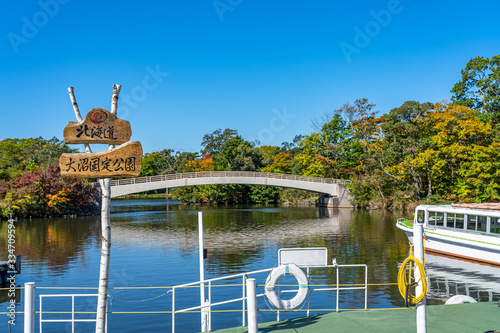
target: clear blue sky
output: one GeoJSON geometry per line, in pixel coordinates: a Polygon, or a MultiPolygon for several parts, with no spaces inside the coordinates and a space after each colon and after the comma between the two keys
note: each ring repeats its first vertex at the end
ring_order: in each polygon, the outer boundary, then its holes
{"type": "Polygon", "coordinates": [[[469,59],[477,56],[490,57],[500,53],[499,1],[425,1],[421,0],[381,1],[263,1],[237,0],[127,1],[29,0],[3,2],[0,23],[0,85],[1,107],[0,138],[55,137],[63,139],[62,132],[67,122],[75,120],[66,87],[73,86],[83,115],[96,106],[109,110],[113,83],[123,85],[117,115],[131,122],[134,140],[141,141],[145,153],[166,148],[184,151],[199,151],[203,135],[219,128],[236,129],[247,140],[260,139],[262,144],[280,145],[284,141],[291,141],[295,135],[313,132],[311,120],[364,96],[383,114],[409,100],[438,102],[452,97],[450,91],[469,59]]]}

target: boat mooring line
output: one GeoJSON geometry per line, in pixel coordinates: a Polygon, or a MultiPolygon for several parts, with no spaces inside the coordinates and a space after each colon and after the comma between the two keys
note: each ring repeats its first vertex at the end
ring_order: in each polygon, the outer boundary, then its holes
{"type": "MultiPolygon", "coordinates": [[[[171,292],[173,291],[171,290],[169,290],[162,294],[151,298],[139,300],[129,300],[121,299],[114,297],[110,295],[108,295],[110,298],[118,301],[127,302],[134,302],[132,303],[144,302],[154,300],[166,295],[171,292]]],[[[112,302],[111,305],[112,307],[112,302]]]]}

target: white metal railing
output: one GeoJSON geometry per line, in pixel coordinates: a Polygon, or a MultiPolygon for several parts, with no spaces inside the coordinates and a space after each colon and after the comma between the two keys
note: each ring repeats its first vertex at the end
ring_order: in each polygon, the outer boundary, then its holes
{"type": "MultiPolygon", "coordinates": [[[[176,286],[172,287],[172,333],[175,333],[175,314],[180,313],[199,310],[200,311],[206,311],[208,315],[207,319],[208,323],[207,327],[208,331],[212,331],[211,324],[212,307],[242,301],[242,326],[246,326],[245,308],[247,296],[246,294],[245,281],[249,276],[271,271],[272,268],[261,270],[243,273],[200,281],[176,286]],[[206,303],[199,306],[195,306],[181,309],[176,309],[175,300],[176,289],[194,287],[196,286],[208,288],[208,298],[206,303]],[[212,303],[212,294],[213,282],[237,278],[242,277],[242,296],[237,298],[214,303],[212,303]]],[[[336,291],[336,304],[335,311],[339,312],[339,297],[341,291],[354,290],[364,290],[364,309],[367,310],[368,286],[368,272],[367,265],[363,264],[354,264],[350,265],[337,265],[315,266],[310,266],[306,268],[307,276],[310,277],[310,268],[336,268],[336,284],[334,287],[318,288],[311,288],[311,291],[336,291]],[[360,267],[364,268],[364,284],[353,286],[340,286],[340,269],[347,267],[360,267]]],[[[310,310],[308,297],[306,308],[307,316],[309,316],[310,310]]],[[[264,297],[264,293],[257,293],[255,297],[264,297]]],[[[280,292],[297,292],[297,290],[283,290],[280,292]]],[[[279,321],[280,312],[277,310],[277,320],[279,321]]]]}
{"type": "MultiPolygon", "coordinates": [[[[212,307],[233,303],[241,301],[242,303],[242,326],[246,326],[245,308],[246,306],[246,294],[245,281],[249,276],[271,271],[272,267],[267,269],[242,273],[216,278],[174,286],[172,289],[172,332],[175,333],[175,317],[176,313],[180,313],[198,310],[206,310],[208,313],[208,330],[211,331],[211,313],[212,307]],[[200,286],[201,289],[203,284],[208,290],[208,302],[202,305],[177,310],[175,305],[176,299],[176,289],[187,288],[195,286],[200,286]],[[214,303],[212,303],[212,282],[233,279],[237,278],[242,278],[242,297],[214,303]]],[[[265,294],[257,294],[257,297],[261,297],[265,294]]]]}
{"type": "Polygon", "coordinates": [[[246,171],[207,171],[205,172],[194,172],[170,174],[133,178],[121,179],[111,181],[111,186],[115,186],[135,184],[154,182],[170,180],[193,178],[220,177],[243,177],[264,178],[268,178],[290,180],[311,182],[327,184],[335,184],[344,185],[351,184],[350,180],[316,177],[312,177],[286,174],[246,171]]]}
{"type": "MultiPolygon", "coordinates": [[[[42,329],[43,323],[62,323],[66,322],[71,323],[72,327],[71,333],[75,333],[75,322],[96,322],[97,319],[79,319],[75,318],[75,297],[98,297],[98,294],[51,294],[49,295],[39,295],[40,302],[39,321],[39,332],[42,333],[42,329]],[[71,297],[72,306],[71,309],[71,319],[43,319],[43,298],[55,298],[57,297],[71,297]]],[[[106,318],[105,332],[107,332],[107,320],[106,318]]],[[[51,312],[45,312],[46,314],[51,312]]]]}
{"type": "MultiPolygon", "coordinates": [[[[169,287],[172,297],[172,301],[171,318],[172,332],[175,333],[176,327],[176,314],[195,312],[202,312],[206,311],[207,330],[211,332],[212,310],[215,307],[227,304],[241,302],[242,327],[247,325],[246,316],[246,303],[248,296],[246,292],[246,280],[251,276],[272,271],[272,268],[242,273],[200,281],[169,287]],[[183,308],[176,309],[176,292],[185,288],[195,289],[208,288],[207,300],[204,304],[183,308]],[[241,279],[241,297],[212,302],[213,289],[224,285],[214,283],[233,279],[241,279]]],[[[364,309],[367,310],[368,288],[368,270],[367,265],[362,264],[348,265],[335,265],[310,266],[305,268],[308,277],[310,277],[310,269],[315,268],[327,268],[336,270],[336,283],[325,287],[309,284],[310,290],[316,292],[323,291],[332,291],[336,292],[336,300],[335,311],[339,312],[339,302],[340,292],[351,290],[364,290],[364,309]],[[340,269],[348,267],[359,267],[364,268],[364,283],[356,284],[352,283],[348,284],[340,284],[340,269]]],[[[75,323],[80,322],[96,322],[96,319],[83,319],[75,318],[75,314],[79,314],[79,312],[75,312],[75,297],[97,297],[97,294],[48,294],[44,295],[39,295],[40,301],[39,321],[40,325],[39,332],[42,333],[43,323],[69,322],[72,326],[72,332],[74,333],[75,329],[75,323]],[[43,298],[71,297],[71,312],[51,312],[54,313],[71,313],[71,319],[44,319],[42,315],[52,313],[49,311],[43,312],[43,298]]],[[[305,308],[307,315],[315,309],[310,309],[308,296],[306,303],[305,308]]],[[[288,293],[297,292],[297,290],[281,290],[282,293],[288,293]]],[[[262,297],[266,297],[264,293],[257,293],[255,298],[262,297]]],[[[277,320],[279,321],[281,312],[277,311],[277,320]]],[[[106,320],[106,332],[107,330],[107,318],[106,320]]]]}

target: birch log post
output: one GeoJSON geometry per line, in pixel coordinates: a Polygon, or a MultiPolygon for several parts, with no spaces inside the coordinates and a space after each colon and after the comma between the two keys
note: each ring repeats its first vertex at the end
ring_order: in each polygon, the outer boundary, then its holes
{"type": "MultiPolygon", "coordinates": [[[[102,242],[101,257],[98,295],[98,300],[96,322],[96,333],[104,333],[106,326],[107,295],[108,289],[110,254],[111,238],[110,215],[110,195],[111,191],[110,186],[110,178],[99,179],[101,190],[102,203],[101,201],[101,228],[102,234],[101,238],[102,242]]],[[[76,118],[78,122],[83,122],[74,93],[74,87],[69,87],[68,90],[76,118]]],[[[116,116],[119,93],[121,89],[121,85],[113,85],[113,90],[111,108],[111,112],[116,116]]],[[[92,153],[92,150],[89,144],[85,144],[86,153],[92,153]]],[[[113,149],[115,145],[110,145],[108,149],[113,149]]]]}
{"type": "MultiPolygon", "coordinates": [[[[106,325],[107,295],[108,290],[110,257],[111,237],[110,214],[111,189],[110,184],[110,178],[104,178],[101,183],[102,200],[101,205],[101,218],[102,244],[100,270],[98,296],[98,300],[96,322],[96,333],[104,333],[106,325]]],[[[111,113],[115,115],[117,114],[117,107],[119,95],[121,89],[121,85],[113,85],[113,91],[111,105],[111,113]]],[[[110,145],[109,150],[113,149],[115,145],[110,145]]]]}
{"type": "Polygon", "coordinates": [[[101,196],[102,200],[101,205],[101,227],[102,233],[101,240],[102,244],[101,251],[101,257],[99,279],[98,298],[96,322],[96,333],[104,333],[106,325],[107,295],[108,290],[110,257],[111,237],[110,214],[110,178],[101,179],[101,196]]]}
{"type": "MultiPolygon", "coordinates": [[[[81,116],[74,92],[74,87],[68,87],[68,90],[72,104],[74,110],[75,116],[78,122],[82,122],[83,120],[81,116]]],[[[93,153],[89,144],[85,144],[85,148],[87,153],[93,153]]]]}

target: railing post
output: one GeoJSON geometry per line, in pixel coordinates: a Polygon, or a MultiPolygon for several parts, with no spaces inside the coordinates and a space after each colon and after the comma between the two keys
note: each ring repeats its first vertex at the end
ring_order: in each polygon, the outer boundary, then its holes
{"type": "Polygon", "coordinates": [[[256,287],[256,280],[253,278],[248,278],[246,285],[247,292],[248,326],[248,333],[258,333],[258,321],[257,310],[256,287]]]}
{"type": "MultiPolygon", "coordinates": [[[[204,246],[203,223],[203,213],[198,211],[198,218],[199,240],[199,258],[200,282],[205,280],[204,273],[204,246]]],[[[205,284],[202,282],[200,285],[200,306],[202,306],[201,311],[201,332],[208,332],[208,317],[209,313],[205,311],[207,303],[205,297],[205,284]]]]}
{"type": "Polygon", "coordinates": [[[175,292],[176,288],[174,286],[172,289],[172,333],[175,333],[175,299],[175,292]]]}
{"type": "MultiPolygon", "coordinates": [[[[413,225],[413,234],[414,256],[423,263],[424,261],[424,248],[423,239],[424,235],[423,222],[416,219],[416,221],[413,225]]],[[[426,297],[424,296],[423,300],[416,304],[416,321],[417,333],[427,333],[426,316],[426,297]]],[[[416,294],[419,295],[422,291],[422,282],[420,282],[415,289],[416,294]]],[[[420,279],[420,274],[419,270],[415,269],[415,280],[420,279]]]]}
{"type": "Polygon", "coordinates": [[[24,304],[25,302],[24,311],[24,333],[34,333],[35,321],[35,282],[29,282],[25,284],[25,297],[24,304]]]}

